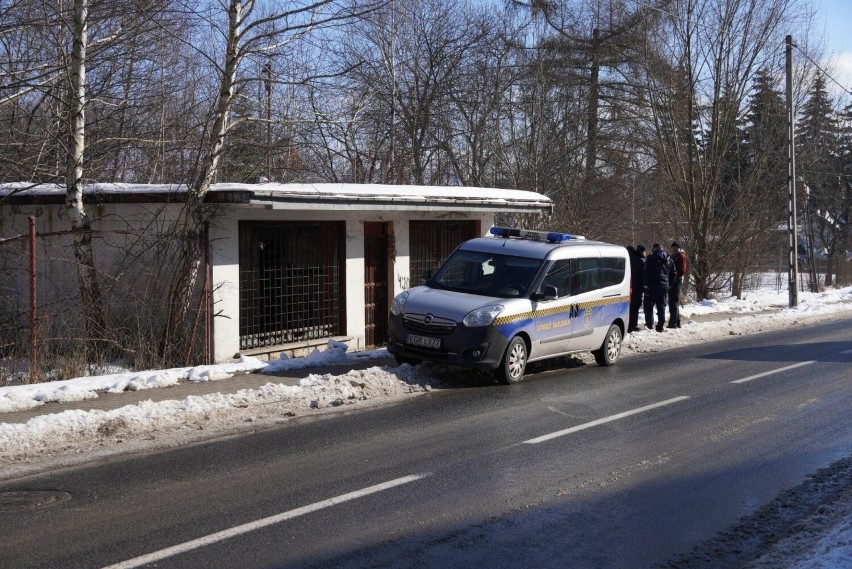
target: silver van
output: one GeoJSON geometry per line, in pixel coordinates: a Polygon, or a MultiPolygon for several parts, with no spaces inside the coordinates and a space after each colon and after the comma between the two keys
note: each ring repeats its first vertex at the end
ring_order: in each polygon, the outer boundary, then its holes
{"type": "Polygon", "coordinates": [[[499,379],[507,383],[520,382],[528,362],[590,350],[600,366],[612,365],[618,358],[628,318],[630,291],[630,265],[626,249],[620,246],[592,241],[571,234],[491,227],[491,236],[467,240],[451,254],[426,284],[403,292],[394,298],[390,311],[388,349],[398,362],[415,364],[425,360],[467,367],[493,369],[499,379]]]}

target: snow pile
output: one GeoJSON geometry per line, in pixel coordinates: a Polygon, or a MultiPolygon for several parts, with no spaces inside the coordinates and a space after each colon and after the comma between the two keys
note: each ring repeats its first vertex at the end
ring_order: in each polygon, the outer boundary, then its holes
{"type": "Polygon", "coordinates": [[[168,441],[203,430],[210,434],[227,432],[240,425],[303,415],[312,411],[338,407],[361,401],[392,398],[430,390],[434,380],[426,369],[404,365],[396,368],[376,367],[365,370],[353,370],[341,375],[310,375],[295,386],[269,383],[256,389],[243,389],[231,394],[217,393],[155,403],[150,400],[108,411],[94,410],[89,411],[73,410],[36,417],[23,424],[0,423],[0,462],[23,460],[44,454],[72,450],[79,453],[124,441],[125,437],[142,438],[161,437],[168,441]]]}
{"type": "Polygon", "coordinates": [[[209,381],[226,379],[238,373],[248,372],[263,368],[267,364],[257,359],[243,356],[238,362],[194,367],[140,372],[128,372],[106,375],[86,377],[38,384],[0,387],[0,413],[25,410],[40,406],[47,402],[70,402],[98,398],[97,392],[119,393],[125,391],[136,391],[173,386],[183,380],[190,381],[209,381]]]}
{"type": "Polygon", "coordinates": [[[382,349],[352,354],[347,354],[349,345],[330,339],[327,348],[322,351],[315,349],[308,356],[301,358],[289,358],[286,353],[281,353],[278,360],[270,361],[262,371],[262,373],[277,373],[290,370],[303,369],[310,367],[325,365],[330,365],[374,359],[380,359],[388,357],[388,350],[382,349]]]}

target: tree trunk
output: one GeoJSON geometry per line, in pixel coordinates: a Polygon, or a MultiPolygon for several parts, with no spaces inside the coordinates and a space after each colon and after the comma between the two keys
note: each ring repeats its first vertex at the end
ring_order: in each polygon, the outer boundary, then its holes
{"type": "Polygon", "coordinates": [[[834,284],[832,265],[836,265],[836,257],[830,254],[826,260],[826,270],[825,279],[824,283],[825,287],[830,287],[834,284]]]}
{"type": "Polygon", "coordinates": [[[238,0],[229,0],[229,30],[225,65],[223,70],[214,121],[205,144],[202,163],[196,179],[188,189],[187,202],[183,217],[183,250],[178,263],[176,277],[170,293],[166,326],[160,353],[171,363],[183,362],[185,344],[187,340],[185,333],[203,259],[204,224],[208,215],[204,206],[204,200],[215,178],[224,146],[228,115],[233,98],[237,69],[242,56],[239,46],[239,26],[242,19],[242,3],[238,0]]]}
{"type": "Polygon", "coordinates": [[[86,333],[90,341],[102,341],[105,337],[105,325],[101,295],[95,267],[92,243],[91,222],[83,203],[83,160],[85,148],[86,61],[88,5],[86,0],[75,0],[72,26],[73,42],[71,58],[70,79],[71,86],[68,101],[68,119],[69,135],[66,166],[66,206],[71,227],[74,231],[73,249],[77,265],[83,312],[85,316],[86,333]]]}
{"type": "Polygon", "coordinates": [[[742,300],[743,274],[739,271],[735,271],[732,282],[732,295],[738,299],[738,300],[742,300]]]}

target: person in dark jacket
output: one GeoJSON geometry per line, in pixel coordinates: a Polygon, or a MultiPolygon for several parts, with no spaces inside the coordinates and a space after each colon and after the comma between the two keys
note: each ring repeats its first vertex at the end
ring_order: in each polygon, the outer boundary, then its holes
{"type": "Polygon", "coordinates": [[[672,259],[675,271],[671,276],[671,282],[668,294],[669,310],[669,317],[668,328],[680,328],[681,324],[679,310],[680,297],[686,271],[687,267],[687,258],[685,253],[677,241],[671,244],[672,259]]]}
{"type": "Polygon", "coordinates": [[[665,311],[668,295],[670,275],[675,274],[672,260],[663,250],[661,244],[655,243],[652,247],[652,254],[646,259],[644,277],[645,291],[644,302],[645,324],[648,329],[654,328],[659,332],[663,332],[665,324],[665,311]],[[657,314],[657,324],[655,328],[654,323],[654,310],[655,306],[657,314]]]}
{"type": "Polygon", "coordinates": [[[638,316],[642,303],[644,288],[644,274],[645,266],[646,248],[643,244],[639,244],[635,248],[631,246],[627,247],[629,254],[631,270],[631,292],[629,314],[629,321],[627,332],[631,333],[639,331],[638,322],[638,316]]]}

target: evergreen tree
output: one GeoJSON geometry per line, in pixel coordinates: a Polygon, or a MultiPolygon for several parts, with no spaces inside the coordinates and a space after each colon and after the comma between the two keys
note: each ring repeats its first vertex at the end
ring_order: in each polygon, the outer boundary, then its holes
{"type": "Polygon", "coordinates": [[[852,229],[850,229],[850,221],[852,221],[852,102],[846,106],[841,116],[840,129],[840,148],[839,157],[840,165],[839,188],[842,193],[837,222],[841,225],[838,232],[839,242],[836,249],[839,257],[845,252],[849,252],[852,247],[852,229]]]}
{"type": "Polygon", "coordinates": [[[776,83],[769,69],[763,68],[756,73],[753,92],[749,101],[744,136],[745,154],[744,158],[748,176],[755,184],[755,191],[763,197],[769,207],[767,213],[777,220],[786,218],[787,170],[786,166],[787,156],[785,139],[786,135],[786,115],[785,104],[781,93],[776,88],[776,83]]]}
{"type": "MultiPolygon", "coordinates": [[[[838,119],[833,110],[833,103],[826,89],[825,79],[819,74],[813,84],[799,121],[797,147],[797,168],[808,188],[805,198],[807,231],[814,234],[814,248],[824,248],[829,258],[833,258],[843,245],[846,223],[842,220],[848,216],[848,198],[842,184],[841,141],[838,119]]],[[[827,284],[832,284],[832,275],[827,274],[827,284]]]]}

